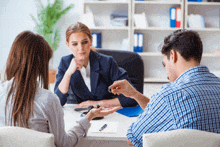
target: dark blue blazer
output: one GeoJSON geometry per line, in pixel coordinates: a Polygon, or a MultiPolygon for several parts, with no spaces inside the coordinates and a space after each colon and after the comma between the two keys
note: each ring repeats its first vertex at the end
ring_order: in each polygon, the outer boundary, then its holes
{"type": "MultiPolygon", "coordinates": [[[[119,100],[123,108],[124,107],[136,106],[137,102],[133,99],[123,96],[125,95],[120,95],[118,96],[108,92],[108,87],[115,81],[124,79],[128,79],[128,75],[126,71],[122,68],[118,66],[116,62],[113,58],[113,57],[98,53],[91,50],[90,53],[90,74],[91,92],[90,92],[83,79],[80,72],[77,69],[76,72],[71,76],[70,83],[70,87],[72,90],[74,97],[78,103],[80,103],[84,101],[91,100],[97,101],[99,100],[110,99],[118,97],[119,100]]],[[[58,87],[65,73],[69,66],[71,61],[74,57],[72,54],[67,56],[62,57],[61,61],[58,68],[58,72],[56,76],[56,81],[54,90],[55,94],[57,94],[60,100],[62,107],[67,101],[67,99],[69,95],[68,93],[65,94],[61,93],[58,87]]]]}

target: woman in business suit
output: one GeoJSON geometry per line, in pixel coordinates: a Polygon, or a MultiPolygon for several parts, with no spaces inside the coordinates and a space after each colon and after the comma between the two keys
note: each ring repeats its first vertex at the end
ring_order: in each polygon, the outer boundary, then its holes
{"type": "Polygon", "coordinates": [[[79,104],[77,107],[80,108],[88,107],[90,105],[96,105],[98,104],[103,107],[119,106],[126,107],[138,105],[136,101],[130,98],[120,95],[115,97],[112,93],[108,92],[108,87],[115,81],[128,78],[127,72],[123,69],[117,66],[117,64],[113,57],[101,54],[95,51],[97,50],[91,47],[92,43],[92,36],[90,31],[88,27],[80,22],[75,24],[70,26],[69,26],[66,32],[66,43],[67,47],[71,50],[72,54],[62,57],[58,68],[58,72],[56,76],[56,82],[54,91],[60,99],[61,105],[64,105],[66,102],[71,104],[71,100],[79,104]]]}

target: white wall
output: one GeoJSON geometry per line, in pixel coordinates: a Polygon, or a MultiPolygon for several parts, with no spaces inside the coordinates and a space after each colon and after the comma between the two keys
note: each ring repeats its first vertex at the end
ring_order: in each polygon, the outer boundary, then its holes
{"type": "MultiPolygon", "coordinates": [[[[11,46],[16,36],[21,32],[25,30],[35,31],[34,26],[35,28],[35,24],[30,15],[31,14],[35,16],[36,19],[37,13],[38,11],[39,13],[39,7],[38,0],[0,0],[0,55],[0,70],[2,70],[5,65],[11,46]]],[[[65,32],[67,28],[70,24],[74,23],[79,20],[80,16],[82,12],[82,0],[63,0],[64,4],[63,7],[65,7],[72,3],[74,6],[66,15],[61,18],[56,26],[60,28],[61,32],[61,39],[60,44],[58,50],[54,52],[54,68],[57,68],[61,57],[70,53],[71,53],[68,49],[65,44],[65,32]]],[[[41,0],[44,5],[47,4],[47,0],[41,0]]],[[[52,4],[54,0],[50,0],[52,4]]]]}

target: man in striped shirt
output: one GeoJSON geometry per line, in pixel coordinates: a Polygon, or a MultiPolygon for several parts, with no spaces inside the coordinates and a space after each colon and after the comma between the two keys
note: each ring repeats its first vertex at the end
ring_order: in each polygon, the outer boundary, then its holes
{"type": "Polygon", "coordinates": [[[164,56],[162,64],[166,69],[167,77],[171,82],[162,86],[160,91],[154,94],[150,99],[140,93],[133,88],[127,80],[117,81],[109,87],[114,94],[122,94],[127,97],[131,97],[137,101],[144,111],[141,115],[139,115],[136,122],[132,123],[127,132],[128,144],[140,147],[142,146],[142,135],[146,133],[160,132],[164,131],[188,128],[202,130],[211,132],[220,133],[220,79],[210,72],[206,66],[200,66],[201,56],[202,58],[203,47],[202,42],[197,32],[185,30],[177,30],[165,38],[162,46],[161,51],[164,56]]]}

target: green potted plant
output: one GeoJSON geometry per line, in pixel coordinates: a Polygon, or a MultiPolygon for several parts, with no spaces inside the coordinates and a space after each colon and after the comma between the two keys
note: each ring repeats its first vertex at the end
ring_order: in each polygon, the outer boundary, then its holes
{"type": "MultiPolygon", "coordinates": [[[[62,8],[63,2],[63,0],[54,0],[54,3],[50,3],[50,0],[47,0],[47,4],[48,3],[45,7],[42,3],[41,0],[38,0],[41,8],[40,11],[37,15],[37,20],[32,14],[31,16],[34,21],[36,24],[36,31],[44,37],[45,39],[49,44],[53,50],[54,51],[56,51],[58,48],[60,40],[60,32],[59,28],[55,28],[55,26],[60,18],[65,14],[72,8],[73,8],[73,4],[71,4],[67,7],[64,9],[62,8]]],[[[52,83],[55,81],[55,77],[56,71],[52,70],[53,68],[53,57],[50,62],[50,69],[49,82],[52,83]]]]}

